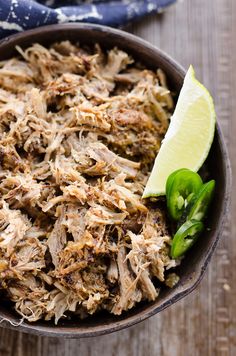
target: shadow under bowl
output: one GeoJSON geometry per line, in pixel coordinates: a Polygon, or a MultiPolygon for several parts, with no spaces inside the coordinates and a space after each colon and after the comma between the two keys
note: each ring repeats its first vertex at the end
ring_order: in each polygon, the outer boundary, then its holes
{"type": "MultiPolygon", "coordinates": [[[[10,304],[1,302],[0,309],[0,319],[8,319],[0,324],[4,327],[12,328],[25,332],[49,336],[75,338],[101,335],[122,329],[138,323],[170,306],[194,290],[200,281],[205,271],[222,233],[223,223],[227,214],[229,205],[231,182],[231,170],[227,152],[219,125],[217,125],[214,141],[207,159],[206,164],[210,179],[216,179],[216,189],[213,204],[206,223],[207,227],[204,233],[204,238],[199,239],[197,243],[186,256],[178,270],[180,281],[177,286],[172,289],[163,287],[157,300],[153,302],[144,302],[139,304],[131,310],[117,317],[106,312],[101,312],[84,320],[74,319],[61,321],[55,326],[53,321],[40,321],[33,323],[23,322],[17,327],[13,327],[21,320],[10,304]]],[[[98,43],[104,48],[111,48],[115,46],[126,51],[148,68],[153,69],[160,67],[167,75],[169,86],[174,92],[179,93],[183,83],[185,72],[182,67],[162,51],[143,40],[128,33],[103,26],[88,24],[61,24],[42,27],[8,37],[0,42],[0,60],[11,58],[16,54],[15,45],[25,48],[36,42],[47,46],[56,41],[68,40],[82,44],[90,45],[98,43]]]]}

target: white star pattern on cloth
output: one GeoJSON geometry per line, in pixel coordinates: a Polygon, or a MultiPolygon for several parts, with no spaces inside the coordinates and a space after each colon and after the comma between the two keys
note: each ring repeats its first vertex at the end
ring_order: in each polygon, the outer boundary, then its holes
{"type": "Polygon", "coordinates": [[[40,0],[36,1],[30,0],[14,0],[8,1],[4,0],[0,0],[0,38],[3,38],[14,33],[41,26],[48,24],[71,22],[87,22],[107,25],[115,27],[119,27],[142,17],[148,14],[161,11],[166,7],[176,2],[178,0],[110,0],[95,0],[91,1],[71,0],[40,0]]]}

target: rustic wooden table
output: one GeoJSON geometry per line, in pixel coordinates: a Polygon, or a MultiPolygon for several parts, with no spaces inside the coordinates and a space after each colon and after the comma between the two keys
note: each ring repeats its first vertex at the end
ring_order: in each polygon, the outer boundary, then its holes
{"type": "MultiPolygon", "coordinates": [[[[225,230],[220,243],[203,280],[195,292],[172,307],[144,322],[127,330],[121,331],[114,334],[90,339],[68,340],[33,336],[11,331],[0,329],[0,356],[37,356],[41,355],[60,356],[91,355],[98,356],[102,355],[107,356],[113,355],[120,356],[160,356],[218,355],[223,356],[236,355],[236,221],[236,191],[232,191],[232,207],[225,230]]],[[[218,118],[222,126],[230,153],[233,170],[236,174],[236,144],[234,135],[236,135],[236,101],[234,96],[236,91],[236,0],[180,0],[177,6],[172,7],[162,16],[153,16],[134,26],[130,30],[166,51],[187,68],[190,63],[194,65],[198,76],[211,91],[215,99],[218,118]]]]}

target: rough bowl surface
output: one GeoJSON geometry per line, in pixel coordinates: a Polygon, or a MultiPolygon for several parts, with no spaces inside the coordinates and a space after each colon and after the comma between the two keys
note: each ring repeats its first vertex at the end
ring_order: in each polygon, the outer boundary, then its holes
{"type": "MultiPolygon", "coordinates": [[[[74,338],[94,336],[113,332],[140,322],[170,306],[194,290],[204,273],[222,233],[223,224],[228,210],[231,182],[231,170],[227,152],[219,126],[217,125],[215,137],[212,148],[206,163],[211,178],[216,179],[216,191],[211,211],[208,218],[207,225],[208,229],[204,232],[204,238],[200,239],[183,261],[178,271],[180,278],[179,284],[174,289],[163,289],[158,299],[154,302],[142,303],[135,308],[119,317],[104,312],[84,320],[65,320],[55,326],[53,322],[22,323],[18,326],[20,319],[9,305],[0,304],[0,317],[1,325],[8,328],[13,328],[25,332],[50,336],[74,338]]],[[[15,46],[19,45],[24,48],[36,42],[46,45],[56,41],[67,40],[88,44],[100,43],[105,48],[116,46],[126,51],[150,68],[160,67],[166,72],[171,89],[178,93],[183,83],[185,72],[182,67],[160,50],[139,38],[125,32],[98,25],[86,24],[66,24],[47,26],[32,30],[9,37],[0,42],[0,60],[9,58],[16,54],[15,46]]]]}

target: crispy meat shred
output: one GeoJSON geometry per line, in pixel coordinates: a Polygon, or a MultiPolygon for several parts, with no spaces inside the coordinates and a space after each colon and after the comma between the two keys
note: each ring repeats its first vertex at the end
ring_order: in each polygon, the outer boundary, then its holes
{"type": "Polygon", "coordinates": [[[93,48],[86,48],[64,41],[53,45],[48,49],[37,43],[24,50],[18,47],[19,56],[0,63],[0,247],[0,287],[7,298],[13,302],[16,310],[21,316],[31,322],[54,319],[56,324],[60,318],[69,318],[73,315],[82,318],[102,310],[118,315],[144,300],[152,301],[157,298],[161,282],[165,282],[165,270],[175,267],[178,262],[169,258],[170,237],[165,215],[165,210],[161,205],[152,207],[141,199],[144,187],[168,125],[173,108],[173,99],[166,83],[165,74],[160,70],[148,70],[119,48],[104,51],[97,45],[93,48]]]}

